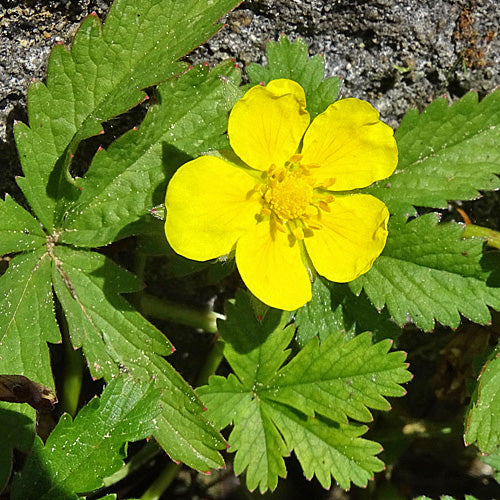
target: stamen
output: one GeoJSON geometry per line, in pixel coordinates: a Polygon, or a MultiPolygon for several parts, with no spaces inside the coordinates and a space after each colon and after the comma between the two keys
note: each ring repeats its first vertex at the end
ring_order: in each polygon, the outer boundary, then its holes
{"type": "Polygon", "coordinates": [[[323,228],[321,221],[322,213],[331,211],[329,204],[335,200],[333,196],[316,190],[316,188],[327,188],[335,183],[335,178],[330,178],[318,183],[311,170],[320,166],[316,164],[304,165],[300,163],[302,154],[294,154],[282,167],[272,164],[267,172],[267,182],[255,184],[254,191],[260,193],[263,205],[259,217],[271,217],[271,223],[276,230],[288,234],[290,244],[314,236],[314,231],[323,228]]]}
{"type": "Polygon", "coordinates": [[[323,210],[327,212],[331,212],[331,210],[327,202],[323,201],[325,200],[320,200],[319,203],[319,207],[323,210]]]}
{"type": "Polygon", "coordinates": [[[292,233],[295,238],[299,240],[303,240],[305,236],[304,233],[303,229],[300,227],[296,227],[292,229],[292,233]]]}
{"type": "Polygon", "coordinates": [[[276,228],[281,232],[286,233],[287,231],[286,227],[285,226],[281,220],[279,220],[276,216],[275,220],[276,224],[276,228]]]}
{"type": "Polygon", "coordinates": [[[308,206],[306,210],[306,216],[310,217],[311,216],[316,216],[319,214],[319,210],[317,206],[312,204],[308,206]]]}
{"type": "Polygon", "coordinates": [[[329,178],[322,181],[322,182],[318,187],[328,188],[335,184],[336,181],[335,178],[329,178]]]}
{"type": "Polygon", "coordinates": [[[310,229],[313,229],[318,230],[323,228],[323,225],[317,221],[308,221],[308,225],[310,229]]]}

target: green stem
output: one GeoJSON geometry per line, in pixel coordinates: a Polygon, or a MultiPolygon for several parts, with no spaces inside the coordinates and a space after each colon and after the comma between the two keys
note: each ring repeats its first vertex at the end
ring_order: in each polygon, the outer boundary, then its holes
{"type": "Polygon", "coordinates": [[[199,387],[208,383],[208,378],[215,373],[223,359],[223,341],[217,340],[218,334],[214,340],[214,344],[210,352],[207,357],[203,366],[199,372],[195,383],[195,387],[199,387]]]}
{"type": "Polygon", "coordinates": [[[159,500],[164,492],[166,491],[172,482],[175,478],[182,464],[177,464],[173,462],[170,462],[142,496],[141,495],[140,500],[159,500]]]}
{"type": "Polygon", "coordinates": [[[493,247],[500,249],[500,232],[491,229],[476,225],[472,224],[466,224],[464,228],[463,237],[467,238],[474,237],[481,237],[486,239],[487,244],[493,247]]]}
{"type": "Polygon", "coordinates": [[[453,432],[453,427],[457,425],[453,422],[450,422],[437,424],[423,419],[412,419],[404,425],[401,431],[403,435],[405,435],[417,438],[437,439],[449,436],[453,437],[457,434],[453,432]]]}
{"type": "Polygon", "coordinates": [[[62,336],[64,349],[64,374],[61,401],[62,409],[73,417],[77,414],[83,378],[84,363],[81,349],[74,349],[69,335],[67,322],[62,314],[60,323],[61,323],[62,336]]]}
{"type": "Polygon", "coordinates": [[[171,301],[159,298],[146,293],[143,293],[140,299],[140,310],[144,316],[159,319],[164,319],[201,329],[209,333],[217,333],[217,319],[223,318],[223,316],[212,311],[205,311],[171,301]]]}
{"type": "MultiPolygon", "coordinates": [[[[134,274],[144,283],[144,276],[146,265],[147,258],[145,254],[136,248],[134,257],[133,270],[134,274]]],[[[134,304],[137,308],[140,308],[141,301],[143,293],[144,293],[142,289],[132,294],[131,295],[131,299],[134,304]]]]}
{"type": "Polygon", "coordinates": [[[151,439],[134,455],[131,458],[123,467],[110,476],[104,479],[103,482],[104,487],[108,487],[120,481],[130,474],[142,467],[145,464],[149,462],[163,450],[154,439],[151,439]]]}

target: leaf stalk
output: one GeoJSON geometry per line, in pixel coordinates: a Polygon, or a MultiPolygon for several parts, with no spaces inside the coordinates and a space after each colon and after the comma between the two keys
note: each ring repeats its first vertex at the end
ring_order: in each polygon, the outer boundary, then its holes
{"type": "Polygon", "coordinates": [[[147,293],[143,293],[140,299],[140,310],[145,317],[167,320],[193,327],[209,333],[217,333],[217,319],[222,319],[223,316],[213,311],[206,311],[167,300],[156,297],[147,293]]]}
{"type": "Polygon", "coordinates": [[[177,475],[180,468],[182,464],[178,463],[170,462],[161,473],[157,478],[140,498],[140,500],[159,500],[163,494],[168,488],[177,475]]]}
{"type": "Polygon", "coordinates": [[[463,237],[465,238],[480,237],[485,238],[488,245],[498,249],[500,249],[500,232],[481,226],[476,225],[472,224],[466,224],[464,228],[463,237]]]}

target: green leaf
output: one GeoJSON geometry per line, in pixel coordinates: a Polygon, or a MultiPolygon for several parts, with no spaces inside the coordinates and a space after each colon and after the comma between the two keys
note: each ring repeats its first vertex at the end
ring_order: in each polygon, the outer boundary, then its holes
{"type": "Polygon", "coordinates": [[[39,222],[34,218],[23,208],[12,200],[12,198],[7,194],[4,201],[0,200],[0,255],[15,252],[34,250],[45,244],[47,235],[44,232],[39,222]]]}
{"type": "Polygon", "coordinates": [[[18,180],[19,184],[35,213],[47,229],[52,230],[58,223],[58,217],[64,214],[63,206],[56,207],[62,194],[73,198],[79,191],[68,186],[70,155],[75,151],[79,141],[99,133],[103,122],[135,106],[146,97],[142,89],[166,80],[181,71],[184,66],[174,62],[214,34],[220,26],[214,24],[224,13],[238,5],[239,0],[218,0],[207,2],[188,0],[180,3],[174,0],[119,0],[114,2],[103,28],[95,15],[88,16],[78,31],[70,51],[62,45],[55,46],[50,57],[46,84],[39,82],[30,87],[28,97],[29,126],[19,123],[14,130],[25,177],[18,180]]]}
{"type": "Polygon", "coordinates": [[[91,373],[94,377],[109,380],[120,372],[118,363],[127,360],[131,361],[138,357],[142,350],[148,350],[159,355],[167,355],[171,353],[172,346],[164,335],[138,313],[120,294],[140,290],[140,284],[136,277],[124,270],[102,255],[94,252],[74,250],[68,247],[56,246],[55,253],[58,263],[53,272],[53,283],[58,298],[62,305],[69,324],[72,343],[75,348],[82,347],[88,362],[91,373]]]}
{"type": "Polygon", "coordinates": [[[69,325],[72,342],[75,347],[82,346],[92,374],[96,377],[103,377],[108,381],[122,369],[141,380],[153,377],[162,389],[161,403],[162,411],[158,418],[158,429],[154,435],[173,460],[179,460],[196,469],[207,470],[212,467],[219,467],[224,463],[216,450],[224,447],[224,441],[203,416],[203,406],[191,388],[163,357],[171,352],[171,345],[161,332],[140,315],[120,294],[139,289],[138,279],[119,267],[104,256],[93,252],[58,246],[54,251],[59,264],[54,271],[54,288],[64,310],[69,325]]]}
{"type": "Polygon", "coordinates": [[[298,328],[297,337],[298,342],[302,347],[316,335],[322,342],[333,334],[339,335],[346,340],[350,340],[357,334],[369,330],[373,332],[375,341],[379,341],[385,338],[397,338],[402,331],[391,319],[386,309],[378,312],[363,293],[357,296],[352,293],[347,284],[331,283],[318,276],[313,283],[312,292],[312,300],[296,312],[295,324],[298,328]]]}
{"type": "Polygon", "coordinates": [[[246,470],[246,484],[248,489],[252,491],[259,487],[261,494],[269,489],[273,490],[277,487],[278,477],[286,478],[286,469],[283,457],[289,454],[285,444],[268,411],[269,405],[254,399],[237,416],[235,420],[235,426],[229,438],[229,451],[236,452],[234,463],[234,472],[238,475],[246,470]]]}
{"type": "Polygon", "coordinates": [[[286,36],[282,36],[278,42],[270,41],[267,45],[267,55],[268,69],[254,63],[250,64],[247,69],[251,85],[257,85],[262,82],[267,83],[274,79],[285,78],[296,81],[303,87],[306,94],[307,107],[312,119],[327,108],[331,104],[338,99],[338,95],[341,84],[341,80],[337,77],[333,77],[323,80],[325,71],[324,57],[317,55],[309,58],[307,44],[300,37],[294,42],[290,42],[286,36]]]}
{"type": "Polygon", "coordinates": [[[497,349],[482,369],[473,395],[466,419],[465,442],[468,444],[476,443],[479,449],[484,453],[490,454],[496,452],[500,449],[500,351],[497,349]]]}
{"type": "Polygon", "coordinates": [[[24,405],[0,402],[0,428],[2,431],[2,451],[0,454],[0,491],[2,491],[7,484],[12,471],[13,450],[16,449],[27,454],[32,447],[35,436],[35,425],[36,419],[35,410],[28,405],[24,405]]]}
{"type": "Polygon", "coordinates": [[[239,83],[240,71],[230,62],[221,65],[210,72],[204,67],[195,68],[178,79],[169,81],[158,87],[158,104],[151,107],[144,121],[138,130],[131,131],[118,139],[108,150],[102,150],[97,153],[87,174],[80,182],[82,193],[77,204],[67,212],[60,241],[80,246],[93,247],[107,244],[116,239],[152,230],[153,219],[148,211],[154,206],[164,202],[167,178],[173,174],[176,168],[196,154],[215,148],[227,147],[227,139],[223,134],[227,128],[227,110],[224,89],[228,81],[239,83]]]}
{"type": "MultiPolygon", "coordinates": [[[[441,497],[440,495],[440,500],[456,500],[455,498],[448,495],[442,495],[441,497]]],[[[417,497],[413,500],[433,500],[432,498],[425,496],[420,496],[418,497],[417,497]]],[[[478,500],[477,498],[471,495],[465,495],[465,500],[478,500]]]]}
{"type": "Polygon", "coordinates": [[[289,405],[310,416],[318,412],[327,417],[338,422],[346,422],[348,417],[364,422],[370,422],[372,418],[369,408],[386,411],[391,408],[384,396],[401,396],[406,393],[398,384],[408,381],[410,377],[403,362],[405,355],[401,352],[388,353],[392,342],[387,339],[372,346],[370,333],[364,333],[345,343],[340,343],[333,335],[320,345],[316,338],[312,340],[285,366],[279,372],[279,377],[275,377],[272,382],[266,384],[265,395],[272,399],[289,405]]]}
{"type": "MultiPolygon", "coordinates": [[[[59,342],[60,336],[54,315],[51,282],[51,262],[46,250],[42,248],[35,252],[19,255],[11,260],[9,268],[0,278],[0,373],[26,376],[47,386],[53,387],[53,383],[47,342],[59,342]]],[[[0,403],[0,427],[2,431],[2,450],[0,462],[0,489],[10,475],[13,448],[28,452],[34,437],[35,411],[26,405],[7,403],[0,403]]]]}
{"type": "Polygon", "coordinates": [[[486,464],[490,466],[495,470],[494,473],[493,477],[494,477],[496,481],[500,483],[500,450],[499,448],[496,452],[484,457],[482,457],[482,461],[486,464]]]}
{"type": "Polygon", "coordinates": [[[159,391],[153,388],[153,384],[145,380],[136,380],[126,374],[109,382],[100,399],[95,398],[82,409],[74,420],[67,414],[63,415],[44,446],[40,438],[36,439],[36,444],[24,468],[13,483],[12,500],[69,500],[78,498],[77,493],[89,492],[103,486],[103,479],[120,468],[126,455],[127,443],[151,436],[156,429],[156,419],[160,409],[158,402],[159,391]]]}
{"type": "Polygon", "coordinates": [[[51,260],[46,248],[42,248],[32,253],[22,254],[12,259],[8,270],[0,279],[0,373],[24,375],[29,378],[52,388],[53,384],[47,342],[60,342],[60,333],[55,319],[53,305],[51,279],[51,260]]]}
{"type": "Polygon", "coordinates": [[[387,353],[392,342],[386,340],[372,346],[370,334],[361,334],[345,344],[343,338],[333,335],[320,345],[316,337],[284,366],[290,352],[286,348],[294,334],[293,325],[287,325],[288,313],[270,309],[260,321],[255,315],[249,297],[240,293],[236,299],[236,304],[227,304],[227,320],[220,325],[220,332],[225,341],[224,354],[235,373],[226,378],[218,376],[210,377],[208,385],[198,390],[208,409],[207,415],[219,429],[233,423],[234,428],[229,438],[230,451],[236,452],[234,468],[237,475],[247,468],[247,486],[251,489],[258,487],[261,492],[275,488],[279,477],[284,477],[286,471],[283,458],[294,450],[308,478],[316,475],[325,488],[330,485],[331,475],[346,489],[351,482],[363,486],[374,471],[381,470],[383,464],[373,456],[381,450],[380,445],[358,438],[367,429],[347,423],[347,416],[366,421],[372,420],[369,408],[385,410],[390,408],[384,396],[402,396],[405,391],[398,385],[411,379],[404,362],[404,352],[387,353]],[[311,460],[313,449],[322,450],[321,459],[311,460]]]}
{"type": "Polygon", "coordinates": [[[350,284],[352,290],[358,295],[363,289],[375,307],[381,308],[386,304],[390,313],[400,325],[412,320],[419,328],[429,331],[433,328],[435,319],[446,326],[457,327],[460,321],[460,313],[480,325],[491,321],[488,306],[500,309],[500,290],[497,276],[499,255],[494,253],[483,255],[483,241],[479,239],[462,239],[463,227],[456,223],[439,224],[436,214],[426,214],[407,223],[405,217],[391,217],[389,225],[389,237],[383,253],[375,262],[371,270],[350,284]]]}
{"type": "Polygon", "coordinates": [[[339,424],[325,419],[320,416],[312,417],[306,417],[284,405],[272,404],[271,415],[283,436],[288,448],[294,450],[303,469],[305,477],[309,480],[315,475],[322,486],[327,490],[331,487],[332,475],[342,488],[349,488],[351,480],[358,486],[365,486],[373,473],[383,470],[383,462],[374,456],[382,451],[382,447],[377,443],[360,438],[367,430],[366,426],[351,424],[339,424]]]}
{"type": "Polygon", "coordinates": [[[471,92],[449,107],[444,99],[436,99],[421,115],[414,109],[407,113],[395,135],[399,151],[399,164],[394,174],[386,180],[381,181],[362,191],[372,194],[386,203],[392,213],[415,214],[414,206],[446,208],[448,200],[465,200],[477,198],[480,190],[491,190],[500,188],[500,180],[495,174],[500,173],[500,91],[496,91],[485,98],[478,104],[477,94],[471,92]]]}

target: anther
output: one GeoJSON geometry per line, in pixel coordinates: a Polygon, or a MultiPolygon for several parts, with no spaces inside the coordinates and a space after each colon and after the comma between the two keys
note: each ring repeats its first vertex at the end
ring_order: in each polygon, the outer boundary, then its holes
{"type": "Polygon", "coordinates": [[[309,205],[306,209],[306,211],[305,216],[309,217],[313,216],[317,216],[319,214],[319,210],[317,206],[313,205],[309,205]]]}
{"type": "Polygon", "coordinates": [[[300,227],[295,227],[292,231],[293,236],[298,240],[303,240],[305,236],[304,233],[303,229],[300,227]]]}
{"type": "Polygon", "coordinates": [[[308,221],[308,226],[310,229],[314,229],[317,230],[322,229],[323,225],[316,221],[308,221]]]}
{"type": "Polygon", "coordinates": [[[323,210],[327,212],[329,212],[331,211],[329,206],[327,202],[322,200],[320,200],[319,203],[319,207],[323,210]]]}
{"type": "Polygon", "coordinates": [[[321,187],[326,188],[330,187],[331,186],[336,182],[335,178],[327,178],[329,179],[325,179],[320,185],[321,187]]]}
{"type": "Polygon", "coordinates": [[[283,233],[287,233],[287,230],[285,226],[282,222],[282,221],[275,217],[276,227],[279,231],[283,233]]]}

